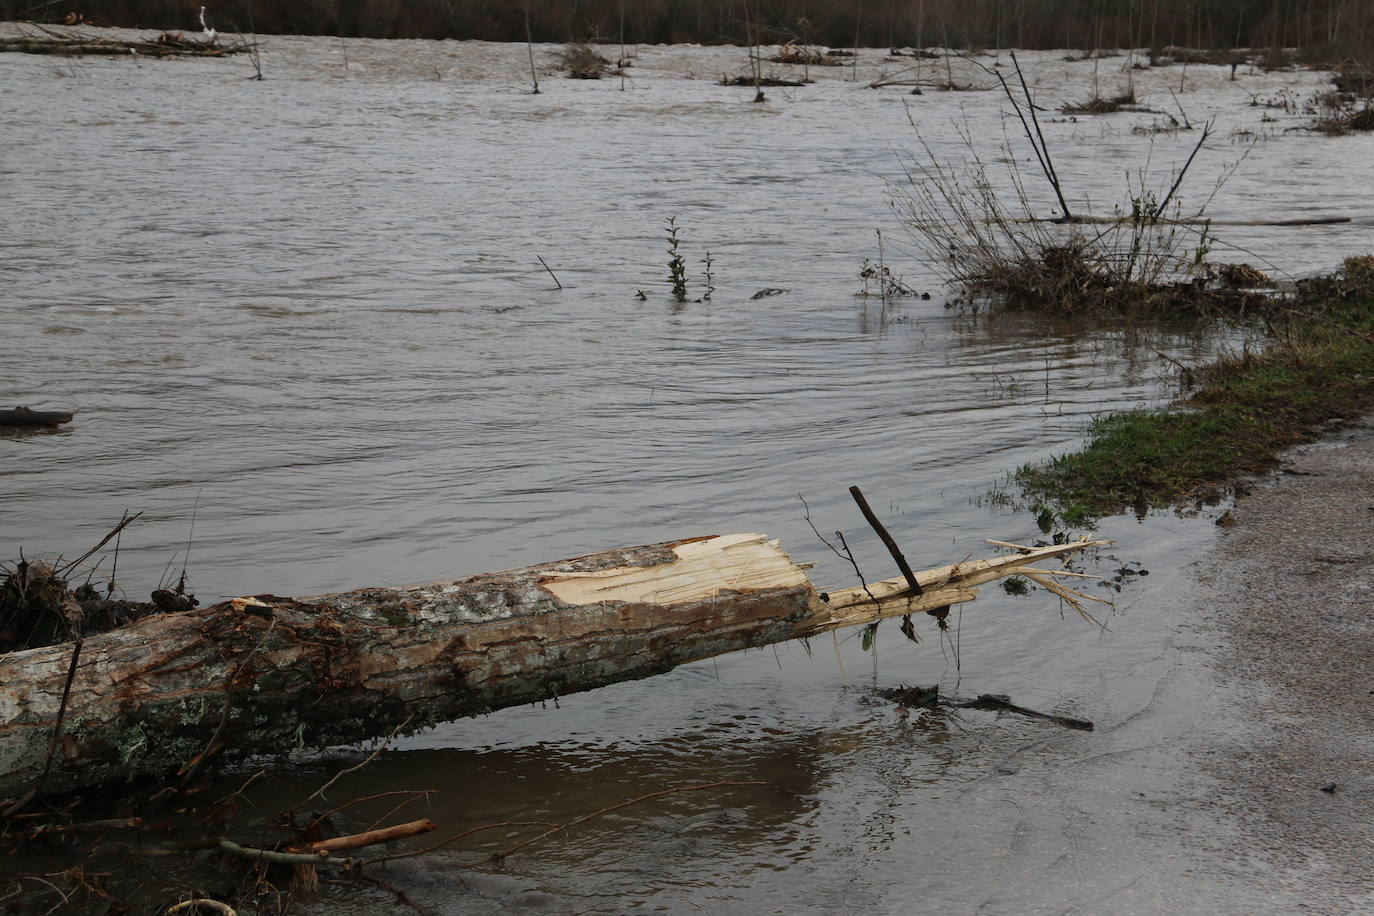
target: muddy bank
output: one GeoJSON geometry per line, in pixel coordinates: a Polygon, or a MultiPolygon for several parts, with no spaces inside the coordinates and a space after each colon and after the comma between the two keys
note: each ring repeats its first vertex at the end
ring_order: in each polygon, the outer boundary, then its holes
{"type": "Polygon", "coordinates": [[[1198,612],[1214,616],[1226,643],[1218,658],[1221,682],[1254,699],[1238,709],[1246,740],[1222,746],[1207,764],[1240,815],[1254,853],[1270,861],[1274,886],[1298,891],[1314,912],[1349,912],[1374,905],[1374,777],[1368,765],[1374,750],[1374,479],[1374,423],[1368,420],[1327,440],[1291,453],[1282,473],[1240,500],[1229,515],[1236,523],[1226,531],[1202,581],[1198,612]]]}

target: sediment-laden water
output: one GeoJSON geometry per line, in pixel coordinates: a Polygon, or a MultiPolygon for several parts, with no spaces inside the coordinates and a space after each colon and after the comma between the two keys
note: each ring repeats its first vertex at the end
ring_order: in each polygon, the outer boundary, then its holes
{"type": "MultiPolygon", "coordinates": [[[[527,92],[523,45],[267,38],[260,83],[246,60],[103,60],[0,55],[1,395],[13,403],[80,411],[60,433],[0,437],[0,557],[81,551],[130,509],[146,514],[121,542],[119,584],[142,594],[185,562],[201,600],[254,592],[294,594],[455,576],[697,534],[757,530],[777,535],[822,585],[853,585],[852,572],[815,541],[798,496],[822,531],[845,529],[871,579],[896,574],[846,494],[859,483],[919,568],[986,552],[982,538],[1034,539],[1035,520],[981,497],[1015,466],[1071,448],[1091,415],[1165,397],[1168,359],[1200,360],[1225,341],[1181,327],[1141,329],[971,315],[952,307],[931,266],[911,257],[887,200],[919,135],[946,164],[967,160],[962,130],[1000,167],[1004,136],[1038,204],[1051,202],[1001,93],[871,90],[866,82],[910,64],[865,51],[855,70],[820,70],[814,86],[769,90],[766,104],[715,81],[745,68],[742,49],[639,47],[628,80],[572,81],[544,72],[539,96],[527,92]],[[860,268],[879,257],[929,300],[864,298],[860,268]],[[692,301],[675,303],[666,284],[668,219],[679,227],[692,301]]],[[[426,813],[449,831],[501,820],[565,821],[624,798],[670,786],[739,779],[768,785],[686,795],[618,812],[510,862],[505,876],[456,882],[477,846],[447,850],[396,872],[424,903],[448,911],[965,912],[1118,911],[1201,901],[1223,911],[1247,911],[1246,865],[1193,869],[1194,829],[1225,863],[1236,860],[1223,813],[1207,813],[1172,747],[1207,719],[1209,674],[1187,662],[1207,639],[1179,619],[1187,557],[1211,541],[1207,523],[1163,517],[1107,523],[1120,544],[1088,566],[1123,584],[1110,632],[1100,634],[1042,594],[1016,600],[993,588],[962,614],[956,640],[909,646],[888,626],[873,657],[853,641],[735,655],[648,680],[432,730],[369,770],[366,787],[443,789],[426,813]],[[1091,736],[974,712],[901,715],[868,694],[879,683],[935,683],[966,696],[989,692],[1099,721],[1091,736]],[[1130,749],[1130,765],[1104,770],[1101,762],[1130,749]]],[[[1374,139],[1308,135],[1302,113],[1251,102],[1324,89],[1322,75],[1189,66],[1133,73],[1145,112],[1074,118],[1045,111],[1042,126],[1072,200],[1107,215],[1138,178],[1163,191],[1198,131],[1155,131],[1182,107],[1191,123],[1216,122],[1181,196],[1223,223],[1349,215],[1352,223],[1296,229],[1222,225],[1210,256],[1302,276],[1374,247],[1365,189],[1374,181],[1374,139]]],[[[1056,53],[1024,53],[1029,80],[1045,108],[1125,86],[1124,58],[1068,62],[1056,53]]],[[[295,796],[333,764],[314,762],[280,793],[295,796]]],[[[991,87],[986,72],[960,63],[957,81],[991,87]]]]}

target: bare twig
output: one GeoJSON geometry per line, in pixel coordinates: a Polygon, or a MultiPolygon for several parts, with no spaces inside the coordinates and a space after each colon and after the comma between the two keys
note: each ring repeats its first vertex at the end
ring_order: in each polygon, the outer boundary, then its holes
{"type": "Polygon", "coordinates": [[[320,787],[288,810],[293,811],[299,810],[317,797],[323,797],[325,791],[332,787],[338,780],[344,776],[362,769],[368,765],[387,748],[390,743],[414,718],[413,714],[408,716],[399,724],[394,729],[368,757],[354,766],[340,771],[320,787]]]}
{"type": "Polygon", "coordinates": [[[56,569],[55,574],[62,577],[71,570],[79,566],[102,548],[112,539],[119,535],[122,530],[142,515],[142,510],[131,516],[126,514],[116,526],[96,545],[76,559],[56,569]]]}
{"type": "Polygon", "coordinates": [[[911,568],[894,539],[873,511],[858,486],[852,486],[848,489],[865,518],[870,524],[892,556],[914,595],[923,595],[923,590],[911,568]]]}
{"type": "Polygon", "coordinates": [[[1061,184],[1051,158],[1041,130],[1032,97],[1027,86],[1023,72],[1013,50],[1010,54],[1030,110],[1030,114],[1044,159],[1044,164],[1047,170],[1047,175],[1059,201],[1064,214],[1064,221],[1071,221],[1073,218],[1063,194],[1061,184]]]}
{"type": "Polygon", "coordinates": [[[559,290],[563,290],[563,286],[554,273],[540,255],[536,254],[537,259],[539,260],[541,264],[555,282],[559,290]]]}
{"type": "Polygon", "coordinates": [[[319,866],[350,867],[353,863],[352,858],[334,858],[326,851],[315,853],[293,853],[254,847],[244,846],[228,839],[222,838],[215,842],[214,847],[239,857],[276,864],[319,866]]]}
{"type": "Polygon", "coordinates": [[[423,790],[394,790],[363,797],[352,799],[328,811],[317,816],[305,825],[304,830],[308,831],[326,819],[352,807],[383,798],[398,796],[408,796],[403,803],[393,808],[367,829],[374,827],[392,813],[420,798],[428,799],[431,794],[438,794],[438,790],[432,789],[423,790]]]}
{"type": "Polygon", "coordinates": [[[0,817],[9,817],[16,814],[35,798],[40,795],[50,773],[52,764],[60,737],[71,690],[84,641],[79,637],[73,644],[72,654],[64,685],[62,697],[50,740],[49,747],[43,771],[31,790],[0,812],[0,817]]]}
{"type": "Polygon", "coordinates": [[[531,32],[530,27],[530,15],[529,2],[527,0],[524,11],[525,15],[525,26],[529,64],[533,86],[532,90],[532,94],[540,94],[540,90],[538,85],[537,74],[533,53],[531,32]]]}
{"type": "Polygon", "coordinates": [[[245,793],[247,789],[260,779],[267,775],[266,770],[259,770],[250,776],[238,789],[208,806],[205,813],[200,818],[202,822],[208,819],[210,813],[222,807],[245,793]]]}
{"type": "Polygon", "coordinates": [[[1214,121],[1209,120],[1204,127],[1197,143],[1186,161],[1175,177],[1175,181],[1161,202],[1155,209],[1155,222],[1159,215],[1163,213],[1165,209],[1182,182],[1195,157],[1212,133],[1214,121]]]}
{"type": "Polygon", "coordinates": [[[43,772],[38,784],[40,790],[49,775],[57,746],[61,733],[63,723],[68,705],[71,687],[74,679],[83,645],[85,639],[78,638],[73,644],[72,653],[65,681],[58,713],[53,730],[43,772]]]}

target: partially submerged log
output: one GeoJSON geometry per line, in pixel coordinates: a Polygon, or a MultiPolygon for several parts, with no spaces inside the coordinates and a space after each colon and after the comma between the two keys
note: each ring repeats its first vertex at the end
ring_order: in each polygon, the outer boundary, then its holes
{"type": "Polygon", "coordinates": [[[71,422],[74,416],[73,412],[34,410],[24,405],[10,409],[0,410],[0,426],[48,426],[52,427],[71,422]]]}
{"type": "Polygon", "coordinates": [[[229,44],[220,44],[216,37],[196,38],[181,32],[162,32],[154,39],[135,39],[112,37],[82,32],[66,32],[37,26],[45,35],[0,36],[0,52],[13,52],[34,54],[175,57],[188,56],[216,57],[253,51],[257,47],[256,43],[240,39],[229,44]]]}
{"type": "Polygon", "coordinates": [[[822,594],[773,539],[742,533],[615,550],[550,564],[399,588],[371,588],[299,599],[262,595],[235,599],[202,609],[153,616],[86,640],[0,655],[0,797],[20,795],[40,782],[46,792],[198,769],[205,759],[268,755],[364,741],[387,735],[403,721],[409,730],[667,671],[686,662],[969,601],[978,585],[1016,572],[1031,563],[1103,543],[1083,540],[916,572],[920,595],[902,578],[822,594]]]}

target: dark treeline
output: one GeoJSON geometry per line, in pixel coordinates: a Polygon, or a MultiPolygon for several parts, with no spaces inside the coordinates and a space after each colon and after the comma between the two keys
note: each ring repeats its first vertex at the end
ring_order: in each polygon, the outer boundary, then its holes
{"type": "MultiPolygon", "coordinates": [[[[440,38],[524,41],[527,23],[535,41],[553,42],[582,39],[644,43],[745,43],[750,26],[759,42],[774,43],[790,40],[840,47],[920,46],[1058,48],[1086,49],[1180,45],[1192,47],[1301,47],[1365,48],[1374,42],[1374,0],[527,0],[206,0],[206,15],[210,25],[224,31],[390,38],[440,38]]],[[[35,0],[0,0],[0,17],[60,21],[73,12],[94,24],[170,29],[198,29],[201,0],[75,0],[35,5],[35,0]]]]}

